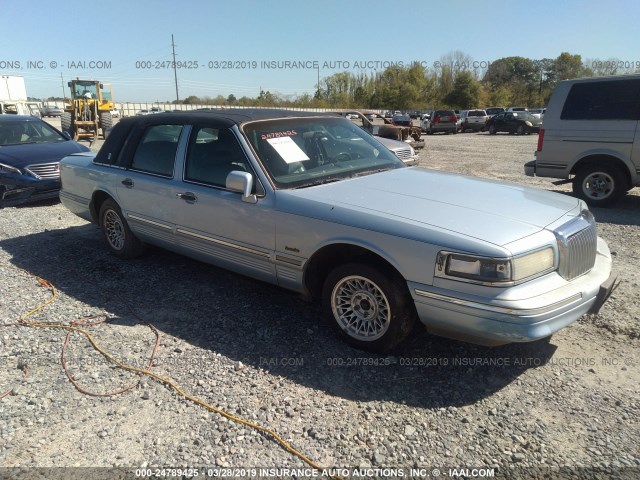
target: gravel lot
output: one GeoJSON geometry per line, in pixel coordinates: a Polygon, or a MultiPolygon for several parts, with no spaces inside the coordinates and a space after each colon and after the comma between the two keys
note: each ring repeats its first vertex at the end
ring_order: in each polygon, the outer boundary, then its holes
{"type": "MultiPolygon", "coordinates": [[[[103,315],[108,322],[88,328],[100,345],[124,362],[143,368],[157,339],[147,323],[158,329],[161,338],[152,371],[175,380],[185,391],[210,404],[274,430],[296,448],[324,467],[366,468],[367,477],[391,478],[376,468],[425,469],[423,479],[437,466],[443,476],[455,476],[449,469],[493,468],[497,477],[518,478],[640,478],[640,401],[637,394],[640,383],[640,295],[640,197],[636,188],[616,209],[595,209],[600,234],[609,242],[623,283],[598,315],[588,315],[544,342],[486,348],[417,333],[404,351],[394,356],[377,357],[354,350],[340,342],[323,326],[318,305],[303,302],[294,294],[155,248],[142,258],[126,262],[109,255],[96,227],[74,216],[56,201],[0,210],[0,325],[11,323],[49,297],[49,291],[34,279],[33,274],[50,281],[58,289],[57,299],[29,320],[67,323],[86,316],[103,315]]],[[[52,328],[0,327],[0,393],[14,387],[0,402],[0,467],[157,467],[302,468],[307,466],[268,436],[196,406],[152,378],[141,378],[139,386],[119,396],[97,397],[82,394],[69,382],[60,364],[65,332],[52,328]],[[22,383],[21,366],[27,364],[30,376],[22,383]]],[[[469,134],[426,136],[421,166],[563,191],[569,187],[553,187],[549,180],[524,177],[522,164],[533,158],[536,136],[469,134]]],[[[74,334],[66,355],[70,373],[85,389],[108,393],[136,382],[140,377],[107,364],[79,334],[74,334]]],[[[19,473],[19,469],[0,470],[0,476],[19,473]]],[[[280,472],[279,478],[304,477],[280,472]]]]}

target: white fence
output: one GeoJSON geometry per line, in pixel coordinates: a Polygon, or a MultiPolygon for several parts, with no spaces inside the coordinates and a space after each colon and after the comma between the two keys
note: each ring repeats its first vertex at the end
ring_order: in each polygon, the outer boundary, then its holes
{"type": "MultiPolygon", "coordinates": [[[[160,110],[165,112],[182,111],[191,111],[201,109],[243,109],[270,108],[298,111],[322,112],[353,111],[356,109],[342,109],[310,108],[271,107],[243,106],[215,105],[183,104],[159,103],[130,103],[132,102],[120,103],[115,102],[116,107],[120,112],[123,117],[136,115],[141,110],[154,111],[160,110]]],[[[366,109],[367,112],[371,112],[382,113],[382,111],[376,110],[366,109]]]]}

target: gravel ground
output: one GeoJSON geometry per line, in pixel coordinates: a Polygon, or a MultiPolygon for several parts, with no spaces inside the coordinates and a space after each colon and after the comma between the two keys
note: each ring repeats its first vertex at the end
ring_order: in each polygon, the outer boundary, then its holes
{"type": "MultiPolygon", "coordinates": [[[[640,381],[640,298],[638,294],[640,263],[640,197],[635,190],[616,209],[595,209],[600,234],[608,241],[623,283],[598,315],[587,315],[545,342],[489,348],[433,337],[419,331],[400,354],[379,357],[354,350],[340,342],[323,325],[317,305],[303,302],[294,294],[155,248],[141,258],[126,263],[108,254],[96,227],[74,216],[56,201],[0,210],[0,325],[13,322],[50,296],[48,290],[34,279],[33,274],[52,282],[59,292],[55,301],[29,318],[35,321],[67,323],[86,316],[102,315],[108,322],[88,328],[98,343],[122,361],[143,368],[156,340],[149,323],[161,334],[153,371],[174,380],[188,393],[211,405],[270,428],[320,465],[337,468],[366,468],[366,476],[388,478],[395,473],[376,469],[426,469],[413,476],[426,478],[436,466],[442,476],[455,476],[456,469],[493,468],[497,476],[512,478],[575,478],[640,478],[640,401],[637,394],[640,381]]],[[[0,327],[0,393],[14,386],[12,393],[0,400],[0,467],[133,467],[302,468],[306,465],[266,435],[226,419],[180,397],[164,384],[110,366],[76,333],[66,355],[70,373],[86,390],[105,393],[141,381],[137,387],[119,396],[95,397],[78,392],[65,376],[60,358],[66,332],[52,328],[0,327]],[[22,383],[21,366],[27,364],[30,376],[22,383]]],[[[535,150],[536,136],[469,134],[427,136],[421,166],[565,191],[568,187],[553,187],[548,180],[524,177],[523,166],[535,150]]],[[[37,470],[0,470],[2,476],[37,470]]],[[[280,470],[278,478],[305,477],[280,470]]]]}

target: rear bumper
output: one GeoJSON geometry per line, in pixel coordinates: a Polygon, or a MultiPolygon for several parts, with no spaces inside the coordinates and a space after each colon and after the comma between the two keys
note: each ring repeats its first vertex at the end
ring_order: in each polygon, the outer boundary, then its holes
{"type": "Polygon", "coordinates": [[[598,239],[598,251],[595,265],[589,273],[565,283],[562,287],[553,289],[535,297],[506,301],[484,298],[413,283],[409,284],[419,318],[432,333],[485,345],[497,345],[515,342],[529,342],[547,337],[570,324],[586,313],[597,313],[605,302],[616,285],[617,275],[611,272],[611,257],[608,247],[602,239],[598,239]]]}
{"type": "Polygon", "coordinates": [[[536,175],[536,160],[533,160],[526,163],[525,162],[524,169],[525,175],[531,177],[535,177],[536,175]]]}

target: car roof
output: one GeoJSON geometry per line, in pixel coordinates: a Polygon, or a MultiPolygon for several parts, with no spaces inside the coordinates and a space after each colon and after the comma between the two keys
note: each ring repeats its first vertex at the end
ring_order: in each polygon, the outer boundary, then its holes
{"type": "Polygon", "coordinates": [[[238,125],[252,121],[259,120],[263,120],[298,117],[309,117],[326,116],[337,117],[342,116],[338,113],[332,112],[320,112],[298,111],[278,109],[202,109],[204,110],[177,112],[166,112],[147,117],[129,117],[120,121],[132,121],[136,122],[157,124],[163,121],[170,123],[187,123],[199,120],[212,121],[216,121],[220,126],[229,127],[235,124],[238,125]]]}
{"type": "Polygon", "coordinates": [[[11,122],[16,120],[25,121],[41,121],[40,119],[29,115],[21,115],[7,114],[3,114],[1,115],[0,116],[0,122],[11,122]]]}

